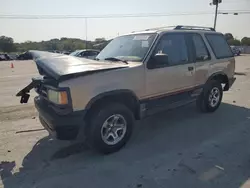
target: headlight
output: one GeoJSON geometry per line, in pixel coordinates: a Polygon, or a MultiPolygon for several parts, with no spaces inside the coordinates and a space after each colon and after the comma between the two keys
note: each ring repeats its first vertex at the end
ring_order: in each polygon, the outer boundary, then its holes
{"type": "Polygon", "coordinates": [[[50,89],[48,91],[48,99],[52,102],[57,104],[61,104],[63,105],[68,104],[68,96],[66,91],[57,91],[50,89]]]}

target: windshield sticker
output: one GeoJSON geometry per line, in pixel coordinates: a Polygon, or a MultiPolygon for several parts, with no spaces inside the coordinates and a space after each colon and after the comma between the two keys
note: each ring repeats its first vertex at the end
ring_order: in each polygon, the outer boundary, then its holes
{"type": "Polygon", "coordinates": [[[134,36],[133,40],[148,40],[150,36],[151,35],[138,35],[134,36]]]}
{"type": "Polygon", "coordinates": [[[149,46],[149,45],[148,41],[142,41],[141,47],[144,48],[148,48],[149,46]]]}

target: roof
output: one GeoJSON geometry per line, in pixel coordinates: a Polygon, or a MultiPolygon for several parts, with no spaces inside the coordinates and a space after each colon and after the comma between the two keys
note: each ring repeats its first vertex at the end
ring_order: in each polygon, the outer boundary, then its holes
{"type": "Polygon", "coordinates": [[[137,34],[141,33],[145,34],[150,33],[159,33],[163,32],[176,30],[177,31],[194,31],[198,32],[196,31],[203,32],[216,32],[214,28],[209,27],[197,26],[188,26],[182,25],[179,25],[175,26],[167,26],[154,28],[144,29],[146,30],[134,31],[129,34],[137,34]]]}

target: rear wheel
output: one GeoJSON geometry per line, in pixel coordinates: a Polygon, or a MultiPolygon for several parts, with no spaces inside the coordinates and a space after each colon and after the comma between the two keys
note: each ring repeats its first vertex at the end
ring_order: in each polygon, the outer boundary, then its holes
{"type": "Polygon", "coordinates": [[[210,80],[206,85],[203,91],[199,97],[198,96],[197,103],[196,103],[199,110],[203,112],[213,112],[217,110],[221,103],[222,98],[223,94],[222,86],[220,82],[216,80],[210,80]]]}
{"type": "Polygon", "coordinates": [[[115,152],[122,148],[126,144],[130,137],[133,129],[134,120],[132,112],[128,109],[125,105],[117,103],[102,105],[92,112],[92,114],[88,124],[87,139],[91,147],[102,153],[108,154],[109,153],[115,152]]]}

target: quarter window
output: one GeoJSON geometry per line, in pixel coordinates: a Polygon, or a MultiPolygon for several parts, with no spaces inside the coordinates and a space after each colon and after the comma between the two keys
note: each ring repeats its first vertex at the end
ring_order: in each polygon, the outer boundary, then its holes
{"type": "Polygon", "coordinates": [[[225,38],[222,34],[206,34],[206,37],[216,57],[216,58],[220,59],[224,58],[233,57],[233,54],[225,38]]]}

